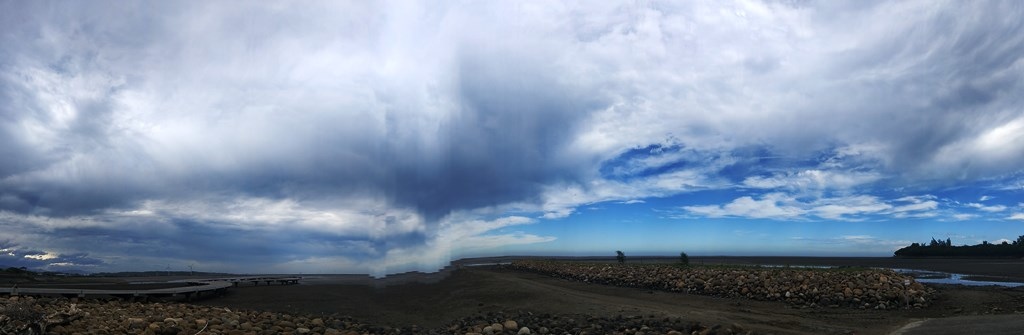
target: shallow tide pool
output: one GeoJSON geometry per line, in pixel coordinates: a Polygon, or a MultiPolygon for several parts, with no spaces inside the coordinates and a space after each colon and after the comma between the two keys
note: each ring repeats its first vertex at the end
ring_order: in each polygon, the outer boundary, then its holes
{"type": "MultiPolygon", "coordinates": [[[[1024,286],[1023,282],[1001,281],[990,281],[970,279],[971,275],[933,271],[911,269],[895,268],[890,268],[898,273],[913,276],[916,281],[921,283],[942,284],[957,284],[971,286],[991,286],[1016,287],[1024,286]]],[[[781,268],[801,268],[820,269],[837,268],[834,266],[814,266],[792,265],[758,265],[762,267],[781,268]]]]}
{"type": "Polygon", "coordinates": [[[975,280],[969,279],[970,275],[932,271],[893,268],[893,270],[899,273],[913,276],[915,280],[921,283],[944,284],[958,284],[972,286],[994,286],[1015,287],[1024,286],[1024,283],[1018,282],[1009,282],[993,281],[975,280]]]}

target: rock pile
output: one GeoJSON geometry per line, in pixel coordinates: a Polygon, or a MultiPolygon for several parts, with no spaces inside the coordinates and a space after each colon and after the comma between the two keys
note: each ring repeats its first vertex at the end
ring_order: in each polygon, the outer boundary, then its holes
{"type": "Polygon", "coordinates": [[[243,335],[264,334],[360,334],[367,333],[370,328],[349,318],[320,318],[276,313],[249,311],[233,311],[229,309],[174,303],[145,303],[114,300],[109,301],[89,300],[76,301],[60,298],[9,297],[0,300],[0,334],[146,334],[150,335],[181,334],[233,334],[243,335]]]}
{"type": "Polygon", "coordinates": [[[901,275],[891,270],[877,269],[813,269],[738,267],[682,267],[670,265],[616,265],[542,261],[517,261],[508,266],[514,269],[535,272],[562,278],[602,284],[705,295],[747,298],[757,300],[784,301],[795,306],[808,307],[837,307],[841,306],[880,309],[903,308],[920,308],[928,306],[928,299],[933,290],[915,281],[912,277],[901,275]]]}
{"type": "Polygon", "coordinates": [[[658,334],[757,334],[739,325],[706,325],[677,318],[657,317],[653,315],[601,317],[578,314],[553,315],[524,312],[509,314],[491,312],[457,320],[440,329],[426,329],[415,326],[403,327],[376,327],[360,323],[348,317],[330,316],[319,317],[252,311],[235,311],[225,308],[198,306],[176,303],[150,303],[88,300],[76,301],[60,298],[13,297],[0,299],[0,334],[144,334],[149,335],[172,334],[226,334],[249,335],[272,334],[433,334],[500,335],[626,334],[633,335],[658,334]]]}
{"type": "Polygon", "coordinates": [[[727,325],[706,325],[677,318],[656,317],[652,315],[646,316],[630,316],[598,317],[578,314],[562,315],[523,313],[508,316],[500,312],[466,318],[455,322],[446,329],[446,334],[486,335],[506,334],[510,335],[545,334],[626,334],[633,335],[656,334],[757,334],[737,324],[727,325]]]}

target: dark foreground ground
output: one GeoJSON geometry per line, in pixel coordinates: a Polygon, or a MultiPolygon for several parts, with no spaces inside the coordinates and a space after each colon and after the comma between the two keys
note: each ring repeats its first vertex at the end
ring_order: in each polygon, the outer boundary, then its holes
{"type": "MultiPolygon", "coordinates": [[[[1024,288],[972,287],[945,285],[931,286],[938,290],[931,307],[915,310],[866,310],[846,308],[798,309],[782,303],[723,298],[608,286],[558,279],[537,274],[513,271],[497,267],[468,267],[453,272],[444,280],[431,284],[410,284],[379,288],[362,285],[331,284],[328,280],[305,285],[248,287],[233,290],[225,297],[199,302],[204,305],[286,312],[299,312],[317,315],[349,315],[372,324],[400,326],[417,325],[428,328],[443,327],[446,322],[478,313],[495,312],[515,313],[520,312],[563,314],[583,314],[608,317],[637,315],[661,317],[677,317],[706,324],[740,325],[745,329],[781,334],[889,334],[915,321],[960,317],[956,323],[961,326],[977,322],[996,323],[982,318],[993,316],[1024,320],[1024,288]]],[[[930,334],[942,334],[947,328],[943,327],[930,334]]],[[[999,334],[1003,332],[991,331],[985,334],[999,334]]],[[[948,333],[964,333],[961,329],[948,333]]]]}
{"type": "MultiPolygon", "coordinates": [[[[352,283],[351,276],[310,276],[300,285],[249,286],[230,289],[227,295],[195,302],[199,305],[244,310],[306,314],[312,318],[322,316],[350,316],[364,323],[406,328],[412,325],[432,329],[446,327],[451,321],[487,313],[524,314],[592,315],[596,317],[641,316],[645,319],[678,318],[707,325],[734,325],[761,333],[792,334],[1024,334],[1024,288],[976,287],[953,285],[929,285],[937,290],[928,308],[904,310],[884,310],[841,308],[797,308],[781,302],[756,301],[738,298],[722,298],[592,284],[561,279],[494,266],[472,267],[462,266],[430,284],[412,283],[384,287],[352,283]]],[[[692,264],[802,265],[906,268],[970,274],[1012,280],[1024,279],[1024,260],[849,258],[765,257],[696,257],[691,259],[692,264]]],[[[104,282],[103,278],[68,279],[78,285],[104,282]]],[[[491,258],[461,264],[499,262],[510,260],[506,258],[491,258]]],[[[614,262],[614,257],[575,260],[597,262],[614,262]]],[[[672,262],[672,258],[646,258],[643,262],[672,262]]],[[[640,262],[639,258],[630,257],[629,262],[640,262]]]]}

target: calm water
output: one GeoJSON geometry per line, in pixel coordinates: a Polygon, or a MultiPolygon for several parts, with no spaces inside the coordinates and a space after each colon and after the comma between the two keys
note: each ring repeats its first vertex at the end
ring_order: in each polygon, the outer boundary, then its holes
{"type": "MultiPolygon", "coordinates": [[[[890,268],[898,273],[910,275],[917,281],[921,283],[946,284],[958,284],[972,286],[994,286],[1015,287],[1024,286],[1023,282],[1011,282],[993,281],[975,280],[969,279],[970,275],[933,271],[896,268],[890,268]]],[[[778,265],[759,265],[765,267],[816,268],[820,269],[835,268],[834,266],[800,266],[778,265]]]]}
{"type": "Polygon", "coordinates": [[[966,279],[969,275],[933,271],[929,271],[909,269],[902,269],[894,268],[893,270],[902,274],[907,274],[914,277],[916,281],[923,283],[948,284],[957,284],[973,286],[992,286],[990,285],[1009,287],[1015,287],[1024,286],[1024,283],[1018,282],[1003,282],[966,279]]]}

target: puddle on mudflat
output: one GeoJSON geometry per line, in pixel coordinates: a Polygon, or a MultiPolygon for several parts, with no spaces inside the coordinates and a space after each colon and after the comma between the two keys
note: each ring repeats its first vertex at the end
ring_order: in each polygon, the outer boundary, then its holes
{"type": "Polygon", "coordinates": [[[987,281],[981,280],[975,280],[969,279],[970,275],[932,271],[894,268],[893,270],[899,273],[909,275],[915,278],[915,280],[921,283],[944,284],[956,284],[972,286],[994,286],[1015,287],[1024,286],[1024,283],[1018,282],[987,281]]]}
{"type": "MultiPolygon", "coordinates": [[[[970,286],[990,286],[1017,287],[1024,286],[1023,282],[1003,281],[991,281],[971,279],[971,277],[982,277],[976,276],[944,272],[897,268],[888,268],[901,274],[905,274],[914,277],[916,281],[921,283],[942,284],[958,284],[970,286]]],[[[821,269],[838,268],[835,266],[816,266],[794,265],[758,265],[762,267],[777,268],[790,268],[821,269]]]]}

